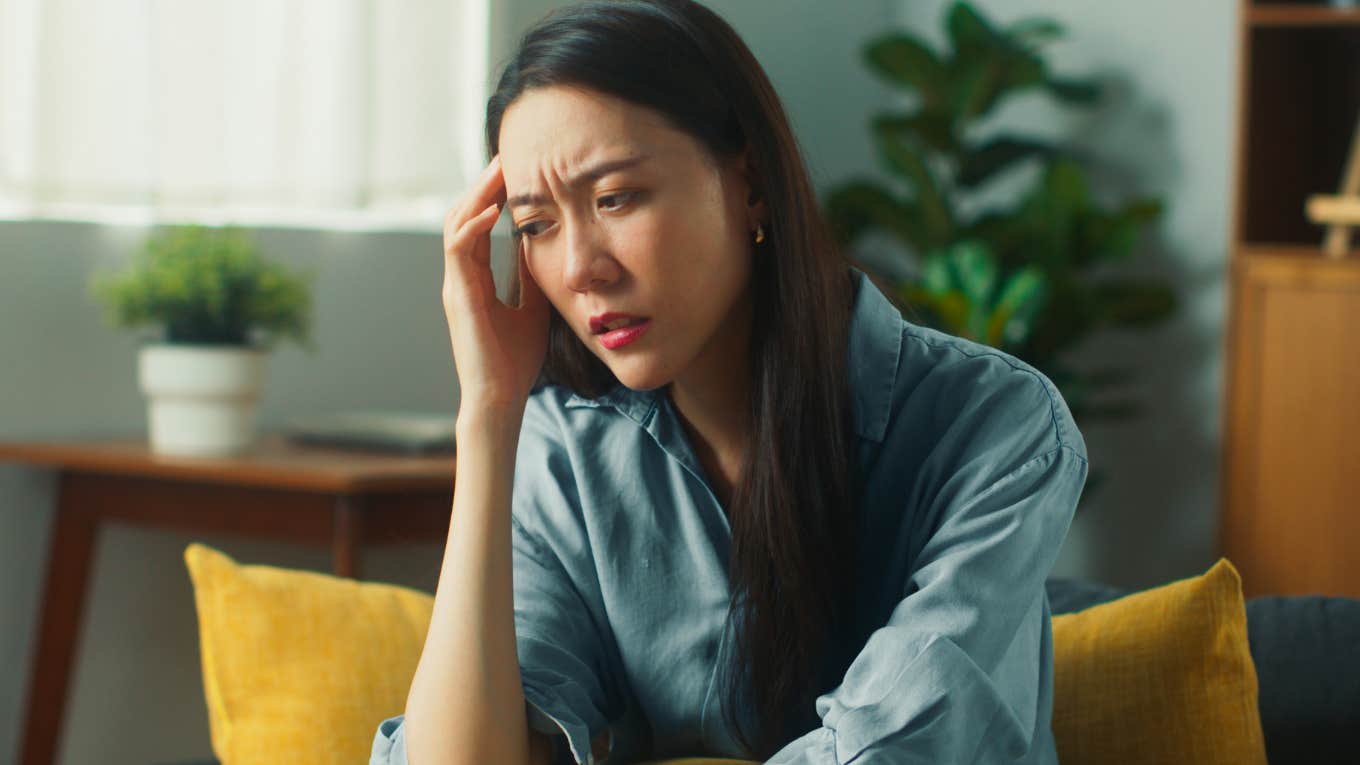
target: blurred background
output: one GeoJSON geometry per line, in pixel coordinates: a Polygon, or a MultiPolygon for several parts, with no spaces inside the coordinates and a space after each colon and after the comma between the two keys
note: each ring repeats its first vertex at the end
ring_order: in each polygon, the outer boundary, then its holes
{"type": "MultiPolygon", "coordinates": [[[[1272,510],[1303,515],[1302,528],[1333,528],[1357,485],[1342,463],[1357,441],[1355,340],[1313,367],[1307,353],[1360,319],[1357,270],[1321,253],[1325,228],[1304,218],[1305,195],[1337,192],[1360,101],[1358,13],[1321,3],[1266,6],[1245,34],[1239,0],[1115,2],[978,0],[962,10],[941,0],[706,0],[746,39],[782,97],[816,185],[854,257],[884,280],[918,319],[1010,349],[1059,380],[1087,440],[1093,477],[1053,574],[1140,588],[1203,573],[1223,554],[1231,338],[1290,343],[1295,357],[1254,359],[1245,378],[1258,398],[1278,376],[1308,379],[1317,397],[1285,396],[1237,455],[1280,456],[1301,471],[1261,480],[1256,462],[1242,461],[1240,499],[1295,496],[1272,510]],[[1296,332],[1231,328],[1232,273],[1254,255],[1270,269],[1327,259],[1329,276],[1271,270],[1273,284],[1329,286],[1253,305],[1295,313],[1296,332]],[[943,132],[924,118],[933,90],[963,87],[939,73],[999,65],[1004,74],[943,132]],[[1241,89],[1245,40],[1261,51],[1259,85],[1241,89]],[[1245,123],[1264,126],[1243,152],[1237,141],[1245,123]],[[946,210],[948,226],[931,228],[931,211],[946,210]],[[1329,435],[1310,437],[1309,416],[1329,435]]],[[[137,386],[137,335],[110,327],[85,287],[94,272],[127,264],[162,223],[244,225],[267,258],[317,273],[311,296],[312,350],[284,344],[271,354],[258,420],[266,431],[296,416],[362,408],[456,413],[458,391],[440,299],[442,217],[483,165],[482,112],[490,86],[521,33],[557,3],[546,0],[452,0],[403,3],[159,3],[0,0],[0,440],[19,441],[146,433],[147,406],[137,386]]],[[[66,713],[60,763],[159,763],[210,754],[192,594],[182,555],[187,543],[202,540],[244,561],[329,571],[328,549],[111,526],[100,531],[66,713]]],[[[56,498],[53,471],[0,461],[0,667],[0,762],[17,761],[56,498]]],[[[365,551],[363,578],[434,590],[442,546],[427,544],[365,551]]],[[[1291,580],[1288,586],[1358,596],[1356,578],[1324,564],[1313,583],[1291,580]]],[[[499,222],[492,247],[504,275],[507,220],[499,222]]],[[[1260,581],[1284,562],[1259,559],[1260,581]]],[[[1232,556],[1249,581],[1252,557],[1232,556]]],[[[1270,401],[1242,403],[1244,418],[1270,401]]]]}

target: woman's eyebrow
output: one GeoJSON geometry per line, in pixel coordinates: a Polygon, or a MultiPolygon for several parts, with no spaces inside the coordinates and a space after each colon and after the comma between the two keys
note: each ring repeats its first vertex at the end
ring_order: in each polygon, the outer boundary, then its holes
{"type": "MultiPolygon", "coordinates": [[[[610,173],[631,167],[649,159],[651,155],[643,154],[629,157],[605,161],[600,163],[577,174],[567,181],[567,186],[574,189],[597,180],[610,173]]],[[[545,195],[533,193],[527,193],[510,197],[507,201],[507,206],[511,208],[535,204],[551,204],[551,200],[545,195]]]]}

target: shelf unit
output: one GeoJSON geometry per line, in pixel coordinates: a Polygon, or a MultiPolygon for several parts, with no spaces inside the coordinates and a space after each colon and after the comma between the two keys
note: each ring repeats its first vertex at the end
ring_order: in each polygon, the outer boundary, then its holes
{"type": "Polygon", "coordinates": [[[1360,8],[1335,8],[1324,3],[1239,1],[1238,101],[1225,362],[1219,553],[1240,569],[1246,596],[1316,594],[1360,597],[1360,249],[1355,246],[1341,259],[1325,258],[1322,247],[1326,228],[1307,221],[1304,202],[1311,193],[1336,193],[1360,108],[1360,8]]]}

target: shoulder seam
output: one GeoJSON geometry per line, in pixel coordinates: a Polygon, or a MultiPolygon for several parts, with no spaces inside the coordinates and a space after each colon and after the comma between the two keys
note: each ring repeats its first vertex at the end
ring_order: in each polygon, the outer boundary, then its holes
{"type": "Polygon", "coordinates": [[[1038,463],[1044,461],[1065,450],[1072,454],[1079,462],[1078,464],[1089,469],[1088,459],[1075,449],[1067,445],[1063,444],[1039,454],[1025,461],[991,483],[978,497],[979,499],[988,495],[1015,477],[1038,463]]]}
{"type": "Polygon", "coordinates": [[[977,353],[969,353],[955,344],[934,342],[915,333],[912,325],[904,321],[903,334],[929,347],[937,347],[956,352],[968,358],[977,358],[987,356],[993,357],[1008,365],[1012,370],[1030,375],[1040,384],[1048,399],[1050,407],[1049,411],[1055,435],[1059,448],[1069,448],[1079,457],[1086,460],[1079,452],[1071,447],[1065,435],[1057,414],[1057,405],[1052,388],[1056,387],[1050,381],[1043,377],[1030,365],[1020,366],[1012,362],[1013,357],[998,349],[983,345],[988,351],[977,353]]]}

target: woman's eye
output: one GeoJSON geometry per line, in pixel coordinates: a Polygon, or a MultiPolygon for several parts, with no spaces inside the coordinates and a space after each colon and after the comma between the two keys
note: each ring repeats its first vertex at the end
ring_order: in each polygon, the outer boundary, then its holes
{"type": "Polygon", "coordinates": [[[599,201],[603,203],[609,200],[615,200],[620,199],[627,200],[631,199],[634,195],[633,193],[623,192],[621,193],[611,194],[600,198],[599,201]]]}
{"type": "Polygon", "coordinates": [[[512,235],[517,238],[527,234],[531,239],[537,234],[537,230],[530,228],[538,224],[534,222],[521,227],[512,227],[512,235]]]}

